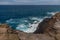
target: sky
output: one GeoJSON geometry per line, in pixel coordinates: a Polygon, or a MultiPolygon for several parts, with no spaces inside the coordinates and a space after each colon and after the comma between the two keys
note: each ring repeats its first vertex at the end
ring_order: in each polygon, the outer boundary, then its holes
{"type": "Polygon", "coordinates": [[[60,0],[0,0],[0,5],[60,5],[60,0]]]}

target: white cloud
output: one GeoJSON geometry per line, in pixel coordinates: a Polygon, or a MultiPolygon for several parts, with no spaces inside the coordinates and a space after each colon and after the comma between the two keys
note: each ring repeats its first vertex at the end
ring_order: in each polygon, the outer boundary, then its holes
{"type": "Polygon", "coordinates": [[[60,5],[60,0],[0,0],[0,5],[8,5],[6,4],[11,5],[60,5]]]}

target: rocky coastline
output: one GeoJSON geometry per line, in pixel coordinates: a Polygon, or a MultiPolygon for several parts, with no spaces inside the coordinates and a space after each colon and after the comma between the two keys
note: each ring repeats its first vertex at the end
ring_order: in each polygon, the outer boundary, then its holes
{"type": "Polygon", "coordinates": [[[26,33],[18,30],[14,30],[9,27],[9,25],[5,24],[0,24],[0,40],[60,40],[60,12],[58,13],[57,13],[50,18],[47,18],[45,19],[40,23],[39,24],[36,31],[33,33],[26,33]]]}

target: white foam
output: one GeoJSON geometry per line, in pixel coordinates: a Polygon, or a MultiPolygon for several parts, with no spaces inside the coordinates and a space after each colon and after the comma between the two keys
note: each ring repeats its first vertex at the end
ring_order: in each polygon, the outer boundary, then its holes
{"type": "Polygon", "coordinates": [[[7,22],[5,23],[19,23],[14,20],[18,20],[16,19],[10,19],[5,21],[7,22]]]}
{"type": "Polygon", "coordinates": [[[35,30],[36,32],[36,30],[38,26],[39,22],[37,23],[28,25],[31,27],[26,30],[23,32],[29,33],[33,33],[35,30]]]}
{"type": "Polygon", "coordinates": [[[14,19],[8,19],[10,20],[6,20],[6,22],[9,22],[13,20],[14,19]]]}
{"type": "Polygon", "coordinates": [[[57,13],[59,12],[47,12],[47,14],[52,15],[52,16],[56,14],[57,13]]]}
{"type": "Polygon", "coordinates": [[[16,30],[19,30],[24,32],[25,31],[27,26],[24,24],[19,24],[18,26],[17,24],[16,30]]]}
{"type": "Polygon", "coordinates": [[[38,17],[29,17],[29,19],[34,20],[40,20],[42,18],[38,17]]]}
{"type": "MultiPolygon", "coordinates": [[[[36,31],[37,27],[38,27],[39,23],[43,21],[44,20],[37,17],[35,17],[37,18],[33,17],[29,19],[34,20],[36,20],[32,23],[34,24],[28,23],[28,28],[25,30],[21,29],[23,30],[19,29],[22,27],[26,27],[26,25],[22,24],[23,25],[19,24],[18,27],[15,28],[17,29],[27,33],[34,33],[32,32],[36,31]]],[[[27,21],[26,20],[26,22],[27,22],[27,21]]]]}
{"type": "Polygon", "coordinates": [[[26,25],[23,24],[19,24],[21,25],[18,25],[18,27],[22,28],[26,25]]]}
{"type": "Polygon", "coordinates": [[[18,21],[19,23],[16,28],[18,30],[20,30],[27,33],[33,33],[37,28],[39,24],[39,23],[43,21],[44,20],[38,17],[29,17],[30,20],[34,20],[35,21],[31,24],[28,19],[20,19],[14,20],[16,19],[10,19],[5,22],[10,23],[14,23],[12,24],[16,23],[18,23],[14,21],[18,21]],[[29,24],[25,24],[25,22],[27,23],[29,24]],[[27,27],[26,29],[24,28],[27,27]],[[20,21],[19,22],[19,20],[20,20],[20,21]],[[21,24],[21,22],[22,22],[22,23],[21,24]]]}
{"type": "MultiPolygon", "coordinates": [[[[35,20],[32,24],[30,23],[29,22],[28,18],[17,19],[17,20],[20,24],[17,25],[16,29],[19,30],[20,30],[27,33],[32,33],[37,30],[37,28],[39,24],[39,23],[43,21],[43,19],[48,18],[50,17],[46,16],[44,18],[36,17],[29,17],[30,20],[35,20]],[[27,25],[23,23],[26,23],[24,22],[29,23],[27,25]],[[28,29],[24,29],[26,26],[27,28],[28,29]],[[22,22],[22,23],[21,24],[21,22],[22,22]],[[27,27],[27,26],[28,26],[29,27],[27,27]]],[[[11,19],[6,21],[8,23],[18,23],[13,20],[15,19],[11,19]]],[[[59,12],[47,12],[47,14],[52,15],[52,16],[56,14],[57,13],[59,12]]]]}
{"type": "Polygon", "coordinates": [[[29,21],[25,20],[23,21],[27,22],[29,21]]]}

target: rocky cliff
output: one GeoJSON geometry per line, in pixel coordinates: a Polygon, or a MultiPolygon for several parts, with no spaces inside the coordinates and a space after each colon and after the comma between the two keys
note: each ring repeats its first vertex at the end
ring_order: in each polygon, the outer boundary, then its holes
{"type": "Polygon", "coordinates": [[[0,40],[19,40],[18,34],[14,31],[6,24],[0,24],[0,40]]]}
{"type": "Polygon", "coordinates": [[[56,13],[55,15],[50,18],[47,18],[42,21],[44,22],[42,22],[38,25],[37,30],[33,33],[38,34],[45,34],[49,35],[49,36],[54,38],[56,40],[60,40],[60,35],[59,37],[60,33],[60,13],[56,13]]]}
{"type": "Polygon", "coordinates": [[[32,33],[25,33],[21,31],[16,30],[12,30],[9,26],[5,24],[1,24],[0,27],[0,40],[60,40],[60,13],[56,13],[55,15],[50,18],[47,18],[45,19],[40,23],[39,24],[36,31],[35,32],[31,34],[32,33]]]}

